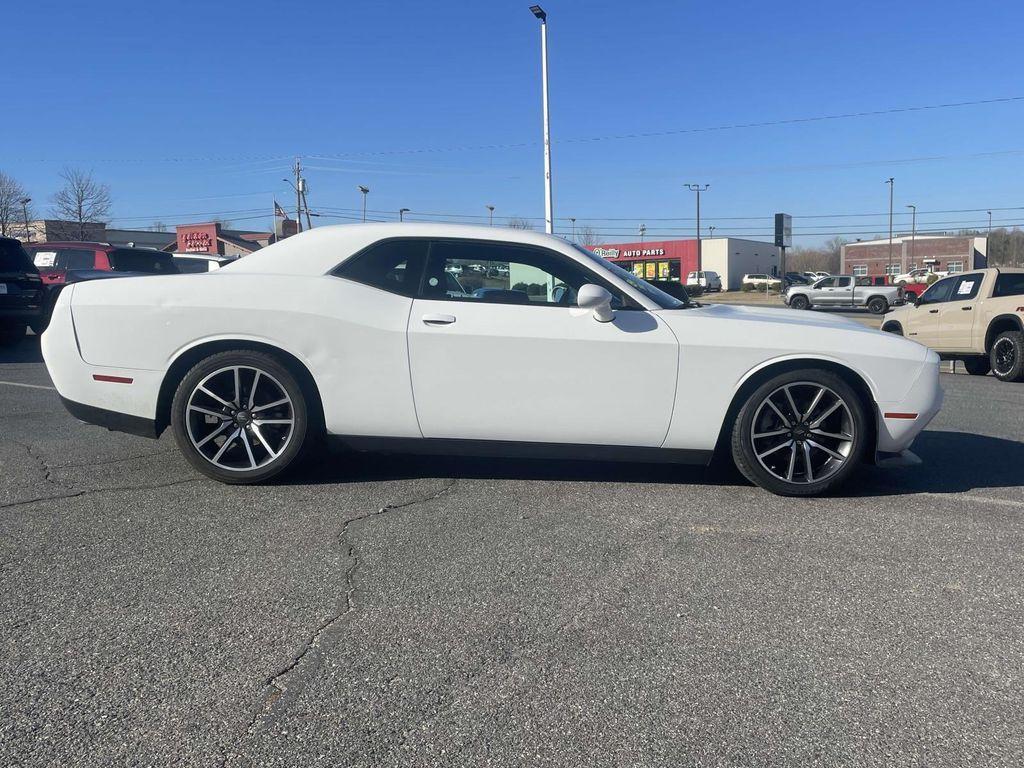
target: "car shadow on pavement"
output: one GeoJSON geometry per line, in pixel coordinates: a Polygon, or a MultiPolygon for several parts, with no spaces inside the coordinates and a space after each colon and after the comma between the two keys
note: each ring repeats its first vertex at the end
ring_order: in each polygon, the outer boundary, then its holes
{"type": "Polygon", "coordinates": [[[20,342],[12,346],[0,347],[0,364],[9,363],[42,363],[43,359],[40,348],[40,337],[35,335],[28,335],[20,342]]]}
{"type": "MultiPolygon", "coordinates": [[[[728,462],[717,461],[710,467],[664,464],[535,459],[513,459],[353,452],[339,451],[328,461],[308,464],[283,482],[291,484],[324,484],[424,478],[508,479],[525,480],[728,486],[750,486],[728,462]]],[[[985,488],[1015,488],[1024,485],[1024,442],[953,431],[926,431],[919,436],[913,448],[923,461],[922,465],[898,469],[881,469],[867,465],[834,495],[841,497],[854,497],[924,493],[956,493],[985,488]]]]}

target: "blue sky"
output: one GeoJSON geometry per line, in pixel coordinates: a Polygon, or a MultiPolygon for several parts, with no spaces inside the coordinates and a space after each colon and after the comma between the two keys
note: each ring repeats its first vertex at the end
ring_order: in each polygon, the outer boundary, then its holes
{"type": "MultiPolygon", "coordinates": [[[[5,13],[5,65],[0,80],[10,114],[0,124],[0,169],[22,181],[44,212],[64,165],[90,169],[113,189],[115,223],[124,226],[206,220],[219,213],[241,227],[265,228],[273,198],[295,205],[283,178],[295,153],[305,158],[312,209],[358,209],[357,183],[370,186],[369,208],[394,218],[400,206],[422,213],[486,215],[485,203],[496,205],[496,216],[543,217],[538,24],[525,3],[504,0],[434,3],[97,2],[85,6],[69,2],[27,2],[5,13]]],[[[896,208],[917,203],[919,228],[985,224],[986,213],[928,213],[932,211],[1023,207],[1024,101],[783,125],[625,139],[573,140],[1024,96],[1019,53],[1024,4],[1004,2],[721,3],[548,1],[556,216],[590,220],[609,240],[634,238],[638,223],[646,222],[649,237],[689,233],[692,223],[657,219],[693,217],[693,196],[681,187],[687,180],[711,183],[701,213],[717,234],[765,235],[772,212],[792,212],[799,242],[814,243],[837,231],[866,237],[886,229],[886,217],[800,218],[828,214],[883,214],[888,208],[886,177],[896,177],[896,208]]],[[[1022,211],[995,211],[995,224],[1024,223],[1022,211]]]]}

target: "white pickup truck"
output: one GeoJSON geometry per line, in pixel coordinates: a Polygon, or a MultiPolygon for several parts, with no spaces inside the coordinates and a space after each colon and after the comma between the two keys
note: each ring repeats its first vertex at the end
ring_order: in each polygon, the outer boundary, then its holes
{"type": "Polygon", "coordinates": [[[795,309],[809,309],[813,307],[865,307],[875,314],[884,314],[892,307],[902,305],[905,301],[902,287],[892,286],[858,285],[852,275],[835,275],[821,279],[810,285],[794,285],[787,289],[783,297],[785,303],[795,309]]]}

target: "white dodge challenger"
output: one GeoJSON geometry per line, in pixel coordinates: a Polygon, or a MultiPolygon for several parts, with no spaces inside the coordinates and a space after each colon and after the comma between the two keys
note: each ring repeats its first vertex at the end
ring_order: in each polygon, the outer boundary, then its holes
{"type": "Polygon", "coordinates": [[[68,411],[83,421],[152,438],[171,426],[180,449],[196,469],[224,483],[264,482],[294,464],[323,435],[339,437],[356,449],[706,463],[717,452],[730,455],[746,478],[776,494],[818,495],[846,480],[865,460],[894,465],[915,460],[908,447],[942,405],[937,356],[922,345],[839,318],[741,307],[703,306],[674,298],[581,247],[551,236],[525,231],[407,222],[323,227],[280,242],[214,272],[70,284],[61,294],[41,344],[49,373],[68,411]]]}

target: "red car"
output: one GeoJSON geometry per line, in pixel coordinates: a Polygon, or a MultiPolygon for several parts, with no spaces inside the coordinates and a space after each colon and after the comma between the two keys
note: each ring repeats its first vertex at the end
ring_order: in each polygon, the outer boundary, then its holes
{"type": "Polygon", "coordinates": [[[91,277],[86,273],[105,272],[122,272],[136,274],[175,274],[180,272],[171,255],[152,249],[113,246],[107,243],[63,241],[59,242],[32,243],[24,244],[45,285],[59,285],[69,281],[68,273],[73,272],[78,279],[91,277]]]}

